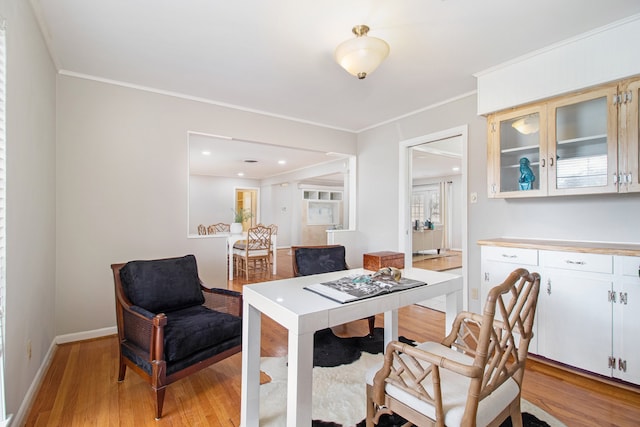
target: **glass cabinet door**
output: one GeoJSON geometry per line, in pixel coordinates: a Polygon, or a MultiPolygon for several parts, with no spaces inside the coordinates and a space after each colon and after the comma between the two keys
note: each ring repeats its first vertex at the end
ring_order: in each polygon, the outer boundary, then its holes
{"type": "Polygon", "coordinates": [[[546,109],[544,105],[539,105],[534,107],[520,109],[495,115],[489,127],[490,131],[489,158],[490,163],[489,172],[489,197],[526,197],[546,195],[546,166],[545,162],[546,150],[546,109]]]}
{"type": "Polygon", "coordinates": [[[547,156],[549,185],[549,194],[576,194],[616,192],[617,168],[617,86],[611,86],[555,101],[549,105],[549,143],[547,156]]]}
{"type": "Polygon", "coordinates": [[[621,165],[619,178],[620,182],[619,187],[619,192],[640,192],[640,108],[638,107],[640,98],[640,80],[636,80],[631,82],[622,89],[620,103],[621,108],[620,112],[621,116],[620,154],[622,157],[620,160],[621,165]]]}

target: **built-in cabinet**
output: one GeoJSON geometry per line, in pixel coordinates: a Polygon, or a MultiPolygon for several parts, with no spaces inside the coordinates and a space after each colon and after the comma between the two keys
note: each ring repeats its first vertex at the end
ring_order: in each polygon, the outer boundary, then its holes
{"type": "Polygon", "coordinates": [[[508,239],[481,241],[481,294],[484,301],[490,288],[502,282],[510,272],[519,267],[538,272],[542,277],[534,330],[534,338],[530,345],[530,353],[586,371],[640,385],[640,344],[637,338],[640,334],[640,245],[604,245],[581,243],[508,239]]]}
{"type": "Polygon", "coordinates": [[[492,114],[488,118],[488,197],[503,198],[605,193],[640,191],[639,169],[638,100],[640,93],[640,79],[631,79],[530,105],[492,114]]]}
{"type": "Polygon", "coordinates": [[[618,273],[615,278],[612,295],[613,311],[613,321],[616,326],[613,331],[613,352],[611,361],[613,377],[640,385],[640,334],[640,257],[621,256],[615,258],[614,270],[618,273]]]}
{"type": "Polygon", "coordinates": [[[608,360],[612,355],[612,305],[610,296],[613,286],[613,259],[611,255],[590,254],[554,251],[539,251],[541,282],[537,315],[538,337],[538,355],[592,372],[603,375],[611,376],[611,368],[608,360]]]}

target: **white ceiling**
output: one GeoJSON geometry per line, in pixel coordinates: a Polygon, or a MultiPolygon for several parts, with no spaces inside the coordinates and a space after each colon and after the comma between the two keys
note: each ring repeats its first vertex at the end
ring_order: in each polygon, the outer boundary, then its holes
{"type": "Polygon", "coordinates": [[[350,131],[359,131],[475,90],[476,82],[473,74],[512,59],[640,12],[640,0],[419,0],[249,0],[237,1],[201,0],[31,0],[53,59],[61,73],[132,85],[350,131]],[[371,27],[370,35],[386,40],[392,49],[389,57],[375,72],[362,81],[352,77],[335,63],[332,52],[339,43],[352,37],[351,28],[358,23],[371,27]]]}

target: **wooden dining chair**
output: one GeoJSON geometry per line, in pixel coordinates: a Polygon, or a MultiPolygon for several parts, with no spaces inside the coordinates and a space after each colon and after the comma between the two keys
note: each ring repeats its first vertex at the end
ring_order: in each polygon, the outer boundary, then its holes
{"type": "Polygon", "coordinates": [[[223,233],[230,233],[230,224],[226,223],[218,223],[208,226],[208,233],[210,234],[223,233]]]}
{"type": "Polygon", "coordinates": [[[271,229],[261,225],[249,228],[246,239],[237,241],[233,246],[232,251],[234,266],[234,272],[237,271],[238,275],[243,271],[248,281],[250,271],[256,273],[260,271],[271,273],[271,263],[270,259],[271,253],[271,229]]]}
{"type": "Polygon", "coordinates": [[[521,268],[512,272],[503,283],[490,290],[484,308],[484,315],[462,311],[456,318],[450,334],[440,343],[426,342],[415,347],[393,340],[387,345],[382,368],[374,367],[367,375],[367,427],[374,427],[383,415],[397,414],[409,422],[405,425],[430,426],[499,426],[510,416],[513,427],[523,427],[520,406],[522,385],[529,345],[531,338],[539,290],[540,276],[521,268]]]}
{"type": "Polygon", "coordinates": [[[203,224],[199,224],[198,227],[198,235],[207,235],[207,229],[203,224]]]}

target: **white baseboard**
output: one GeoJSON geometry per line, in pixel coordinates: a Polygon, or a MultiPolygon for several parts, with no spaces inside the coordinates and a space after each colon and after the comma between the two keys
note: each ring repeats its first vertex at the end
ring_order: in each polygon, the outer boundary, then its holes
{"type": "Polygon", "coordinates": [[[51,344],[23,400],[17,413],[11,418],[9,426],[23,426],[25,423],[25,419],[30,409],[42,382],[51,363],[56,346],[56,340],[54,339],[51,344]]]}
{"type": "Polygon", "coordinates": [[[62,344],[66,343],[79,341],[117,334],[117,330],[116,325],[112,327],[104,328],[100,329],[69,334],[57,336],[55,340],[56,344],[62,344]]]}
{"type": "Polygon", "coordinates": [[[50,366],[57,345],[72,342],[79,341],[117,334],[117,327],[111,327],[58,336],[54,338],[24,398],[17,413],[11,419],[8,426],[23,426],[26,418],[42,382],[50,366]]]}

